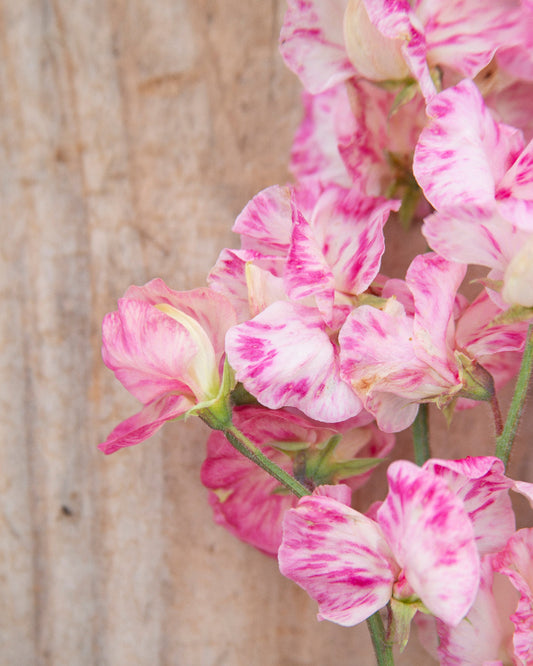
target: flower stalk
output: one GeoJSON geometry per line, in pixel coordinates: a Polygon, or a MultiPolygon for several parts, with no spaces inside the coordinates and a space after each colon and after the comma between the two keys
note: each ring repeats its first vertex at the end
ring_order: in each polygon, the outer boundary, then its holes
{"type": "Polygon", "coordinates": [[[391,646],[387,641],[385,628],[379,611],[369,617],[366,621],[371,637],[377,661],[378,666],[394,666],[394,660],[391,646]]]}
{"type": "Polygon", "coordinates": [[[502,460],[505,466],[507,466],[518,427],[525,404],[529,382],[533,365],[533,325],[530,325],[514,393],[509,410],[505,425],[502,434],[496,439],[496,451],[495,455],[502,460]]]}
{"type": "Polygon", "coordinates": [[[429,440],[429,407],[427,403],[421,403],[419,409],[419,410],[412,427],[415,463],[420,466],[425,462],[430,459],[431,456],[429,440]]]}

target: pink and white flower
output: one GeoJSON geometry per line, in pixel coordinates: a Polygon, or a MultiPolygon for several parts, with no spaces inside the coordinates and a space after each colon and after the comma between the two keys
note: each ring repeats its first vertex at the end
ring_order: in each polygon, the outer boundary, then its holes
{"type": "Polygon", "coordinates": [[[391,296],[382,309],[364,305],[351,311],[339,334],[342,377],[349,382],[361,398],[366,409],[375,416],[380,427],[387,432],[394,432],[409,426],[415,418],[420,402],[434,402],[441,407],[451,406],[458,397],[486,401],[492,396],[494,380],[481,363],[489,364],[497,376],[498,386],[516,371],[519,360],[518,354],[502,356],[505,352],[518,352],[524,346],[526,329],[523,323],[491,328],[495,308],[486,299],[474,302],[472,313],[456,295],[467,268],[431,253],[415,257],[407,273],[406,282],[411,298],[404,288],[398,289],[398,280],[391,281],[393,295],[385,284],[383,296],[391,296]]]}
{"type": "Polygon", "coordinates": [[[296,508],[288,511],[284,520],[283,541],[278,554],[281,572],[299,584],[319,603],[319,617],[347,626],[359,623],[384,606],[392,598],[409,604],[420,600],[428,610],[448,624],[457,625],[470,609],[477,593],[479,582],[479,556],[475,541],[475,530],[462,500],[448,486],[446,482],[430,472],[406,461],[396,461],[388,469],[389,493],[373,520],[329,497],[315,495],[302,498],[296,508]]]}
{"type": "Polygon", "coordinates": [[[167,421],[182,416],[191,410],[209,406],[216,400],[221,389],[225,331],[237,321],[233,309],[224,297],[208,289],[198,289],[187,292],[177,292],[168,288],[162,280],[156,278],[142,287],[130,287],[118,304],[118,310],[104,317],[102,354],[105,363],[129,392],[143,403],[143,409],[117,426],[99,448],[106,453],[111,453],[121,448],[139,443],[152,435],[167,421]]]}

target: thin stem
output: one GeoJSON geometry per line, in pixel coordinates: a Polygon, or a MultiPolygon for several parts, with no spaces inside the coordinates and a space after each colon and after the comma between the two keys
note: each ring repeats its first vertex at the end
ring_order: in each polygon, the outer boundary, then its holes
{"type": "Polygon", "coordinates": [[[378,611],[371,616],[366,620],[368,628],[370,632],[378,666],[394,666],[394,660],[391,645],[387,642],[385,630],[382,619],[378,611]]]}
{"type": "Polygon", "coordinates": [[[525,403],[529,381],[533,365],[533,325],[530,325],[527,339],[517,380],[514,393],[509,410],[506,422],[502,434],[496,439],[496,456],[502,460],[505,466],[507,466],[518,427],[525,403]]]}
{"type": "Polygon", "coordinates": [[[427,403],[422,403],[419,407],[418,413],[413,424],[412,430],[414,450],[415,463],[420,466],[430,458],[431,456],[429,441],[429,407],[427,403]]]}
{"type": "Polygon", "coordinates": [[[495,392],[490,402],[493,414],[496,437],[501,437],[503,430],[503,420],[498,400],[495,392]]]}
{"type": "Polygon", "coordinates": [[[233,424],[223,430],[224,433],[229,442],[240,452],[263,469],[299,498],[310,494],[310,491],[298,481],[284,470],[274,463],[255,445],[241,432],[233,425],[233,424]]]}

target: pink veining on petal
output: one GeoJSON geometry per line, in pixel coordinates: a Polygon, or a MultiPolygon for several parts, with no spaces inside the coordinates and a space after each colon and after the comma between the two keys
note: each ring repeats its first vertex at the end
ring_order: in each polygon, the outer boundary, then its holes
{"type": "Polygon", "coordinates": [[[463,501],[465,509],[473,525],[477,547],[481,555],[497,552],[503,548],[515,529],[515,519],[509,494],[514,482],[505,476],[504,464],[498,459],[493,457],[468,457],[462,460],[447,460],[431,459],[423,465],[423,469],[430,471],[445,482],[452,491],[463,501]]]}
{"type": "Polygon", "coordinates": [[[235,369],[237,378],[261,403],[273,409],[288,406],[296,407],[312,418],[331,423],[344,420],[358,414],[362,408],[360,400],[340,376],[338,349],[330,338],[324,322],[318,311],[309,307],[278,301],[253,319],[229,330],[226,339],[227,353],[230,364],[235,369]]]}
{"type": "Polygon", "coordinates": [[[474,601],[479,585],[479,557],[475,543],[474,530],[461,499],[455,496],[445,483],[432,474],[407,461],[395,461],[388,468],[389,494],[378,511],[378,521],[397,561],[403,570],[406,580],[432,613],[449,624],[457,625],[466,614],[474,601]]]}
{"type": "Polygon", "coordinates": [[[343,16],[348,0],[288,0],[288,5],[280,35],[280,52],[288,68],[299,76],[305,88],[313,94],[319,93],[352,76],[354,72],[353,67],[348,58],[344,47],[343,26],[343,16]]]}
{"type": "Polygon", "coordinates": [[[392,555],[377,524],[339,501],[323,495],[303,497],[297,507],[288,511],[284,518],[283,540],[278,553],[280,571],[306,590],[319,604],[319,618],[330,620],[346,627],[359,623],[384,606],[390,598],[393,584],[397,571],[392,555]]]}

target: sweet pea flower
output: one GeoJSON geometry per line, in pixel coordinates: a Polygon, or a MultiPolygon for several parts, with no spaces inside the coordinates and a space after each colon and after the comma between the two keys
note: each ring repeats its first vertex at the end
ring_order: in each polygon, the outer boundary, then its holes
{"type": "MultiPolygon", "coordinates": [[[[299,480],[312,486],[317,475],[331,483],[344,482],[353,490],[367,481],[378,459],[388,454],[394,444],[394,438],[378,430],[368,414],[363,413],[350,423],[350,429],[329,453],[324,450],[344,429],[338,426],[328,426],[311,421],[301,415],[282,410],[268,410],[261,407],[244,406],[233,409],[233,424],[255,443],[268,458],[293,475],[297,473],[299,480]]],[[[207,444],[207,457],[202,466],[201,475],[202,483],[210,490],[209,501],[213,509],[215,521],[242,540],[270,555],[275,555],[281,542],[282,519],[285,511],[297,504],[297,498],[280,487],[278,482],[234,449],[220,432],[212,431],[207,444]]]]}
{"type": "Polygon", "coordinates": [[[382,309],[364,305],[354,309],[347,318],[339,334],[341,366],[341,376],[352,385],[367,410],[374,415],[380,427],[387,432],[396,432],[409,426],[415,418],[420,402],[435,402],[440,408],[452,408],[459,397],[474,400],[490,400],[494,391],[494,379],[483,365],[490,366],[497,375],[498,386],[511,376],[519,362],[518,354],[525,342],[526,327],[522,322],[511,326],[491,327],[494,309],[482,301],[472,304],[472,313],[457,298],[457,290],[465,276],[466,266],[445,260],[432,252],[415,258],[407,272],[405,286],[398,290],[397,281],[393,281],[392,295],[385,284],[383,295],[390,296],[382,309]],[[512,351],[513,356],[501,356],[512,351]]]}
{"type": "Polygon", "coordinates": [[[233,230],[241,235],[242,250],[223,252],[209,278],[211,286],[231,299],[244,321],[228,331],[226,342],[228,358],[238,380],[264,405],[272,409],[290,406],[298,408],[313,419],[334,423],[356,416],[361,410],[361,402],[349,385],[340,378],[337,333],[353,303],[363,298],[377,276],[384,247],[383,227],[391,211],[398,207],[397,201],[365,196],[360,191],[333,186],[323,189],[303,187],[291,188],[271,187],[253,198],[236,220],[233,230]]]}
{"type": "Polygon", "coordinates": [[[359,623],[387,604],[391,599],[401,606],[425,609],[448,624],[457,625],[468,612],[477,594],[480,572],[479,554],[475,541],[475,530],[462,499],[451,490],[445,481],[427,469],[422,469],[407,461],[395,461],[388,469],[389,492],[373,520],[347,506],[337,499],[322,495],[304,496],[295,509],[288,510],[284,520],[283,539],[278,555],[281,572],[304,588],[319,604],[319,619],[327,619],[347,627],[359,623]]]}
{"type": "Polygon", "coordinates": [[[118,310],[104,317],[102,355],[105,363],[129,392],[143,403],[143,409],[117,426],[99,448],[108,454],[124,447],[134,445],[150,437],[167,421],[214,405],[222,391],[228,391],[228,373],[223,373],[224,334],[236,321],[234,310],[224,297],[208,289],[197,289],[187,292],[176,292],[167,287],[162,280],[156,278],[142,287],[131,286],[118,303],[118,310]]]}

